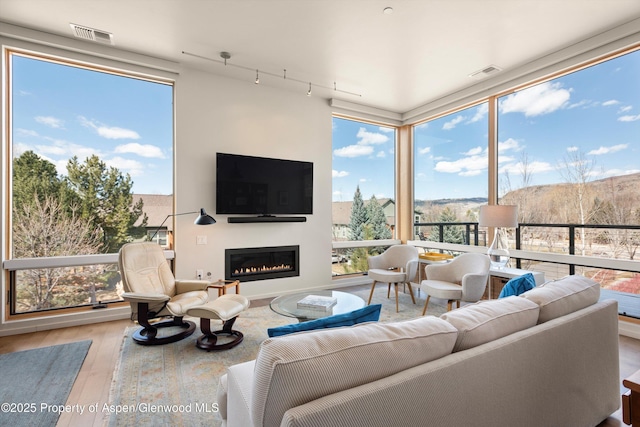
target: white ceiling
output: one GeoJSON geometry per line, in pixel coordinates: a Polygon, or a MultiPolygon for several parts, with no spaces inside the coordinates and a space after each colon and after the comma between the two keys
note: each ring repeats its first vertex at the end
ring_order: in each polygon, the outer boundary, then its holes
{"type": "MultiPolygon", "coordinates": [[[[149,55],[253,82],[257,69],[280,76],[286,71],[287,77],[328,87],[356,93],[360,96],[316,88],[313,94],[380,108],[392,112],[403,113],[479,82],[467,76],[490,65],[496,65],[507,71],[620,25],[640,18],[640,0],[176,0],[0,0],[0,21],[72,38],[70,22],[112,33],[117,48],[149,55]],[[228,63],[250,68],[245,70],[185,55],[183,51],[219,60],[220,51],[229,51],[232,56],[228,63]],[[383,9],[388,6],[393,8],[393,14],[384,14],[383,9]]],[[[309,84],[299,84],[263,74],[260,83],[306,92],[309,84]]]]}

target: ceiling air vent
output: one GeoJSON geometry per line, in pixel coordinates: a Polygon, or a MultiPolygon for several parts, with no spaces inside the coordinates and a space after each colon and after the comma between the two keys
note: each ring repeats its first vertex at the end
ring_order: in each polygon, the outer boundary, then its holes
{"type": "Polygon", "coordinates": [[[82,39],[96,42],[104,44],[109,44],[113,45],[113,35],[107,32],[87,27],[74,24],[70,24],[73,32],[74,36],[82,39]]]}
{"type": "Polygon", "coordinates": [[[494,65],[490,65],[480,70],[473,73],[469,74],[469,77],[480,79],[496,73],[502,71],[502,69],[501,68],[494,65]]]}

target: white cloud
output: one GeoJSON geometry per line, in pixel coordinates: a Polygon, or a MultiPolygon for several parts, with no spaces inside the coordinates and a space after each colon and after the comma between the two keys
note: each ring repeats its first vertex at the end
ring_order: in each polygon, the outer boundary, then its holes
{"type": "Polygon", "coordinates": [[[576,146],[569,146],[571,147],[567,147],[566,150],[568,152],[575,152],[579,150],[580,149],[576,146]]]}
{"type": "MultiPolygon", "coordinates": [[[[353,157],[368,156],[374,153],[373,145],[378,145],[389,141],[389,137],[381,133],[367,131],[364,127],[361,127],[357,134],[358,141],[356,145],[351,145],[334,150],[333,153],[335,156],[353,158],[353,157]]],[[[380,157],[380,153],[378,153],[377,157],[380,157]]]]}
{"type": "MultiPolygon", "coordinates": [[[[547,162],[534,161],[527,164],[527,173],[533,174],[534,173],[540,173],[547,172],[555,170],[554,166],[547,162]]],[[[513,163],[509,163],[502,167],[501,167],[499,172],[502,173],[506,172],[512,175],[521,175],[524,171],[524,166],[522,162],[517,162],[513,163]]],[[[501,159],[501,163],[504,163],[504,159],[501,159]]]]}
{"type": "Polygon", "coordinates": [[[380,133],[371,132],[367,131],[364,127],[361,127],[357,134],[357,138],[359,138],[358,145],[376,145],[384,143],[389,141],[389,137],[380,133]]]}
{"type": "Polygon", "coordinates": [[[82,116],[79,116],[78,119],[83,126],[88,127],[93,129],[102,137],[109,139],[133,139],[135,140],[140,139],[140,135],[136,131],[128,129],[117,127],[110,127],[95,121],[89,120],[82,116]]]}
{"type": "Polygon", "coordinates": [[[587,153],[587,154],[594,155],[599,155],[613,153],[623,150],[627,148],[628,148],[628,144],[618,144],[613,146],[607,147],[601,146],[596,150],[592,150],[587,153]]]}
{"type": "Polygon", "coordinates": [[[501,153],[511,150],[518,151],[522,150],[523,148],[518,141],[512,138],[508,138],[507,140],[498,142],[498,152],[501,153]]]}
{"type": "Polygon", "coordinates": [[[378,128],[381,132],[388,133],[392,133],[396,130],[394,128],[382,127],[382,126],[378,128]]]}
{"type": "Polygon", "coordinates": [[[622,116],[618,118],[618,121],[625,122],[630,122],[640,120],[640,114],[636,115],[628,115],[622,116]]]}
{"type": "Polygon", "coordinates": [[[45,138],[45,140],[50,141],[52,145],[37,145],[34,151],[38,154],[45,154],[59,156],[63,156],[67,158],[77,156],[81,161],[93,155],[100,157],[104,155],[100,150],[93,148],[58,139],[49,138],[45,138]]]}
{"type": "Polygon", "coordinates": [[[386,153],[383,151],[379,151],[376,156],[376,157],[380,158],[384,158],[386,157],[386,153]]]}
{"type": "Polygon", "coordinates": [[[429,124],[429,122],[425,122],[420,124],[414,127],[417,129],[424,129],[428,128],[429,124]]]}
{"type": "Polygon", "coordinates": [[[618,111],[618,115],[619,114],[630,111],[633,107],[630,105],[621,107],[620,108],[618,111]]]}
{"type": "Polygon", "coordinates": [[[166,157],[165,156],[160,148],[156,146],[148,144],[128,143],[129,144],[120,145],[116,146],[114,152],[117,153],[130,153],[138,155],[142,157],[151,158],[158,158],[162,159],[166,157]]]}
{"type": "Polygon", "coordinates": [[[144,170],[143,164],[135,160],[127,159],[120,157],[115,157],[110,159],[105,159],[104,161],[107,166],[117,168],[122,172],[126,172],[132,176],[138,176],[142,174],[144,170]]]}
{"type": "Polygon", "coordinates": [[[448,173],[457,173],[463,176],[468,176],[478,174],[474,172],[479,172],[487,169],[488,165],[487,161],[487,157],[483,155],[484,156],[474,156],[466,157],[453,161],[441,161],[437,162],[434,169],[439,172],[448,173]]]}
{"type": "Polygon", "coordinates": [[[36,131],[19,128],[18,128],[14,130],[14,135],[22,137],[38,137],[39,135],[36,131]]]}
{"type": "Polygon", "coordinates": [[[483,150],[482,147],[478,146],[478,147],[473,148],[466,152],[461,154],[463,154],[469,156],[477,155],[481,154],[483,150]]]}
{"type": "Polygon", "coordinates": [[[442,129],[445,130],[450,130],[454,128],[458,124],[463,121],[464,121],[465,117],[461,115],[460,115],[445,123],[444,124],[442,129]]]}
{"type": "Polygon", "coordinates": [[[349,172],[345,171],[342,171],[332,170],[332,178],[339,178],[344,177],[349,175],[349,172]]]}
{"type": "Polygon", "coordinates": [[[507,96],[504,100],[500,102],[499,106],[502,113],[520,112],[525,114],[525,116],[530,117],[551,113],[566,106],[570,98],[570,90],[564,89],[560,83],[554,83],[546,82],[507,96]]]}
{"type": "Polygon", "coordinates": [[[371,155],[375,149],[371,146],[363,145],[352,145],[344,147],[334,150],[334,155],[340,157],[346,157],[351,158],[355,157],[371,155]]]}
{"type": "Polygon", "coordinates": [[[597,102],[593,102],[589,100],[581,100],[581,101],[574,103],[570,104],[567,108],[572,109],[580,107],[584,107],[585,108],[597,106],[598,104],[597,102]]]}
{"type": "Polygon", "coordinates": [[[14,158],[16,158],[23,154],[25,152],[31,150],[31,147],[26,144],[22,143],[18,142],[20,143],[13,143],[12,148],[12,153],[14,158]]]}
{"type": "Polygon", "coordinates": [[[431,151],[431,147],[426,147],[418,150],[418,154],[421,155],[427,154],[431,151]]]}
{"type": "Polygon", "coordinates": [[[41,124],[57,129],[64,129],[64,122],[61,120],[54,117],[48,116],[37,116],[36,118],[35,116],[35,121],[41,124]]]}
{"type": "Polygon", "coordinates": [[[610,106],[619,104],[620,102],[616,100],[609,100],[602,103],[603,106],[610,106]]]}
{"type": "Polygon", "coordinates": [[[476,113],[468,122],[469,123],[473,123],[481,120],[485,117],[488,112],[488,103],[484,103],[478,106],[476,113]]]}
{"type": "Polygon", "coordinates": [[[640,173],[640,169],[631,169],[627,170],[619,169],[609,169],[599,174],[599,177],[607,177],[616,176],[627,175],[631,174],[640,173]]]}

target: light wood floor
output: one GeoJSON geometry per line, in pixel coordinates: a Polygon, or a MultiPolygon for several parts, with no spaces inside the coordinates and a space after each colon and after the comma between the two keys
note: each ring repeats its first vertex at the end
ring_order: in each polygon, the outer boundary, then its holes
{"type": "MultiPolygon", "coordinates": [[[[86,410],[81,416],[78,412],[61,414],[57,426],[103,426],[104,419],[101,409],[104,404],[108,402],[113,372],[118,361],[125,328],[135,324],[129,319],[110,322],[9,336],[0,338],[0,354],[90,339],[94,340],[70,394],[67,404],[71,405],[78,404],[87,407],[96,403],[99,409],[97,413],[90,413],[86,410]]],[[[640,340],[621,336],[619,340],[621,381],[632,373],[640,369],[640,340]]],[[[600,424],[599,427],[623,427],[620,410],[600,424]]],[[[252,307],[268,304],[269,299],[252,301],[252,307]]]]}

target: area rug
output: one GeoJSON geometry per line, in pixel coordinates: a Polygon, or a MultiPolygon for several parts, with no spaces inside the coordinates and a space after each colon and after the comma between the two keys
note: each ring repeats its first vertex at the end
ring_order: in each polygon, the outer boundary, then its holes
{"type": "MultiPolygon", "coordinates": [[[[119,364],[114,375],[109,405],[112,410],[105,424],[113,427],[127,425],[139,427],[148,426],[219,426],[221,422],[217,410],[216,392],[219,378],[232,365],[255,359],[261,342],[267,338],[267,328],[292,323],[293,319],[277,315],[266,306],[248,309],[239,316],[233,328],[244,333],[244,342],[229,350],[217,352],[206,352],[195,347],[195,338],[199,333],[198,329],[192,337],[167,345],[147,347],[135,344],[130,337],[137,328],[129,328],[125,332],[119,364]]],[[[380,321],[387,322],[411,319],[421,315],[424,299],[418,300],[416,305],[412,304],[409,294],[399,293],[399,313],[395,312],[395,297],[387,298],[386,286],[379,285],[376,289],[372,303],[383,304],[380,321]]],[[[445,313],[446,307],[430,301],[428,314],[437,315],[445,313]]],[[[369,294],[368,290],[352,292],[367,301],[369,294]]]]}
{"type": "Polygon", "coordinates": [[[55,426],[60,415],[62,406],[66,404],[70,392],[80,369],[91,345],[91,340],[77,342],[10,353],[0,355],[0,371],[2,375],[0,382],[0,398],[2,406],[0,413],[0,425],[16,427],[21,426],[55,426]]]}

